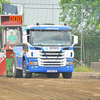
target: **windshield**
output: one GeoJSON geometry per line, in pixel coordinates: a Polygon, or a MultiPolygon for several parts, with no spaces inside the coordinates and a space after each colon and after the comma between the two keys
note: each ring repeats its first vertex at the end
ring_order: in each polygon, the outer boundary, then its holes
{"type": "Polygon", "coordinates": [[[20,39],[21,35],[20,37],[21,33],[21,30],[16,28],[14,29],[10,29],[6,30],[6,43],[10,44],[17,43],[21,43],[21,37],[20,39]]]}
{"type": "Polygon", "coordinates": [[[45,46],[50,45],[54,45],[55,46],[60,45],[62,46],[65,45],[63,46],[67,45],[69,45],[67,46],[71,45],[71,31],[63,32],[65,31],[30,31],[30,41],[31,45],[39,45],[37,46],[44,45],[45,46]]]}

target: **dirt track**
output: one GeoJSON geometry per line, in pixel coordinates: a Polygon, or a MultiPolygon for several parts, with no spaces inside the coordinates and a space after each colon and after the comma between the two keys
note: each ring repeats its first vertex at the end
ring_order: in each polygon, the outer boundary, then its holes
{"type": "Polygon", "coordinates": [[[0,77],[0,100],[100,100],[100,73],[78,73],[74,72],[73,75],[72,79],[63,79],[61,75],[59,78],[60,79],[49,78],[49,79],[44,76],[45,75],[39,76],[38,76],[28,79],[19,78],[7,77],[0,77]]]}

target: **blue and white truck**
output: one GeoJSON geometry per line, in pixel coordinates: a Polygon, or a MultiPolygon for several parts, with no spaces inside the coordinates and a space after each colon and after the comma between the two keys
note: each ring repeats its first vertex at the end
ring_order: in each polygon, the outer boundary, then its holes
{"type": "Polygon", "coordinates": [[[30,78],[32,77],[32,73],[40,73],[47,74],[45,75],[49,78],[58,78],[61,72],[64,79],[65,78],[70,78],[72,77],[73,67],[73,59],[74,55],[73,46],[78,43],[78,37],[76,36],[71,34],[72,30],[72,28],[68,26],[64,25],[49,25],[45,24],[47,25],[38,25],[28,26],[23,28],[23,44],[18,45],[13,47],[14,54],[13,55],[13,77],[15,78],[17,77],[30,78]],[[72,39],[72,35],[73,37],[73,42],[72,39]]]}

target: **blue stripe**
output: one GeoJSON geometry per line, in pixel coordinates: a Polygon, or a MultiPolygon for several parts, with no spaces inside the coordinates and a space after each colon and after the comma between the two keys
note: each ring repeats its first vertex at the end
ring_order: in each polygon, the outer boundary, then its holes
{"type": "MultiPolygon", "coordinates": [[[[35,50],[35,48],[34,47],[30,47],[30,50],[35,50]]],[[[44,51],[43,47],[38,47],[43,51],[44,51]]]]}
{"type": "Polygon", "coordinates": [[[35,48],[34,47],[30,47],[30,50],[35,50],[35,48]]]}
{"type": "Polygon", "coordinates": [[[61,51],[66,47],[63,47],[59,50],[61,51]]]}
{"type": "Polygon", "coordinates": [[[23,32],[27,29],[29,28],[25,27],[23,28],[23,32]]]}
{"type": "Polygon", "coordinates": [[[29,61],[33,61],[37,62],[39,60],[36,58],[31,58],[33,59],[29,59],[29,61]]]}
{"type": "Polygon", "coordinates": [[[68,47],[61,47],[60,51],[61,51],[65,48],[70,48],[68,47]]]}
{"type": "Polygon", "coordinates": [[[55,26],[40,26],[42,27],[38,26],[33,26],[31,27],[30,28],[30,29],[34,29],[45,30],[61,30],[72,29],[71,27],[67,27],[63,26],[65,27],[55,26]]]}
{"type": "Polygon", "coordinates": [[[73,50],[73,47],[70,47],[69,50],[73,50]]]}

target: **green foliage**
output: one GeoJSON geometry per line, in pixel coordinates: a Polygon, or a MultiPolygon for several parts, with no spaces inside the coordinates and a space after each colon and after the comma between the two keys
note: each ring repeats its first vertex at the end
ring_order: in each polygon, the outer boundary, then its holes
{"type": "Polygon", "coordinates": [[[78,67],[74,67],[74,72],[95,72],[91,70],[92,69],[84,66],[80,67],[82,66],[76,66],[78,67]]]}
{"type": "MultiPolygon", "coordinates": [[[[100,44],[99,46],[100,42],[100,0],[60,0],[59,5],[60,3],[61,10],[60,16],[59,17],[59,21],[61,22],[65,22],[70,26],[73,28],[72,34],[73,33],[76,31],[78,32],[74,34],[79,36],[79,41],[78,45],[81,45],[81,26],[82,26],[83,31],[84,49],[84,54],[83,54],[85,57],[85,63],[89,65],[94,61],[98,61],[98,60],[100,57],[100,44]],[[82,4],[83,6],[83,12],[82,10],[82,6],[80,5],[61,5],[62,4],[82,4]],[[83,16],[82,21],[83,23],[81,24],[81,13],[83,16]]],[[[76,49],[74,50],[75,52],[75,58],[80,61],[80,49],[76,49]]]]}

